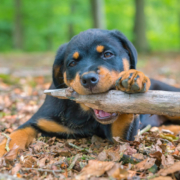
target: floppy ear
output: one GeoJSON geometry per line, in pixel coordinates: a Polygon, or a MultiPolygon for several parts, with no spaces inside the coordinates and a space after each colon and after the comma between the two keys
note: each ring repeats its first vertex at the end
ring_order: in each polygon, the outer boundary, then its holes
{"type": "Polygon", "coordinates": [[[137,59],[137,53],[136,49],[133,44],[129,41],[125,35],[119,31],[115,30],[112,30],[111,32],[115,37],[119,39],[119,40],[122,44],[125,49],[127,49],[128,53],[129,51],[130,63],[130,69],[136,69],[137,59]]]}
{"type": "Polygon", "coordinates": [[[66,48],[68,43],[61,45],[58,50],[57,52],[53,66],[53,72],[52,74],[53,82],[56,88],[63,88],[67,86],[64,84],[63,75],[63,67],[65,54],[66,48]]]}

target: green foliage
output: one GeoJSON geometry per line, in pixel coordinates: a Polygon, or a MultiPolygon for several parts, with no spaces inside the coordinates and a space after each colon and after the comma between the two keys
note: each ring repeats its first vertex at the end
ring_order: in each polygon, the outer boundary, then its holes
{"type": "MultiPolygon", "coordinates": [[[[39,0],[37,1],[21,0],[21,4],[23,32],[23,51],[41,51],[56,50],[60,44],[67,42],[70,38],[69,29],[69,25],[73,26],[73,35],[90,28],[93,26],[90,3],[90,1],[74,0],[67,0],[63,1],[57,0],[39,0]],[[70,12],[73,5],[74,12],[70,12]]],[[[178,15],[179,8],[178,10],[179,4],[178,0],[171,1],[167,0],[160,1],[154,0],[145,0],[146,4],[145,10],[147,27],[146,33],[150,49],[154,51],[178,50],[180,46],[180,28],[178,23],[180,20],[180,12],[178,15]]],[[[107,29],[117,29],[122,31],[132,42],[134,36],[133,32],[134,22],[134,15],[135,11],[134,0],[105,0],[105,8],[107,29]]],[[[2,0],[0,8],[0,51],[12,51],[14,48],[13,43],[14,21],[14,13],[15,11],[14,0],[2,0]]]]}
{"type": "Polygon", "coordinates": [[[12,79],[12,76],[8,74],[7,75],[5,74],[0,74],[0,80],[1,80],[5,83],[9,85],[15,85],[19,82],[19,78],[13,77],[12,79]]]}

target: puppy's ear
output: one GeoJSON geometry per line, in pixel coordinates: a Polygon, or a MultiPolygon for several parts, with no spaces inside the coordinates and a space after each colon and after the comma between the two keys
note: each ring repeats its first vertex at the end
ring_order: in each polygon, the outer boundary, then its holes
{"type": "Polygon", "coordinates": [[[68,43],[61,45],[58,50],[57,52],[53,66],[53,74],[52,72],[53,76],[52,74],[53,80],[53,82],[56,88],[63,88],[67,86],[64,83],[63,76],[63,72],[64,60],[67,44],[68,43]]]}
{"type": "Polygon", "coordinates": [[[113,35],[114,36],[120,41],[125,49],[129,52],[130,62],[130,69],[136,69],[137,59],[137,52],[134,46],[127,38],[124,34],[119,31],[115,30],[112,30],[111,32],[113,35]]]}

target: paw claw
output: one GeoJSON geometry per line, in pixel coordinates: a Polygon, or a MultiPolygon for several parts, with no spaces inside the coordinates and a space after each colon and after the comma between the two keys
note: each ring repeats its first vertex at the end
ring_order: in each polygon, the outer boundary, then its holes
{"type": "Polygon", "coordinates": [[[146,83],[144,83],[143,86],[142,90],[140,92],[144,93],[145,91],[146,93],[146,83]]]}
{"type": "Polygon", "coordinates": [[[123,87],[128,88],[128,79],[126,79],[122,81],[122,83],[123,87]]]}
{"type": "Polygon", "coordinates": [[[131,89],[134,91],[136,91],[140,90],[140,87],[139,86],[136,82],[132,85],[131,89]]]}

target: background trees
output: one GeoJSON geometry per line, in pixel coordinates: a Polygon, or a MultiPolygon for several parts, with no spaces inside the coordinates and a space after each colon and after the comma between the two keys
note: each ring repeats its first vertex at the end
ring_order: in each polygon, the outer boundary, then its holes
{"type": "Polygon", "coordinates": [[[140,52],[155,51],[178,51],[180,48],[180,5],[178,0],[171,1],[167,0],[160,1],[154,0],[91,0],[87,1],[77,0],[68,0],[64,1],[54,0],[51,1],[47,0],[39,0],[35,2],[27,0],[2,0],[0,8],[0,52],[11,51],[17,49],[22,51],[44,51],[55,50],[61,44],[69,40],[74,35],[89,28],[95,27],[105,29],[117,29],[122,31],[135,45],[140,52]]]}

